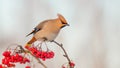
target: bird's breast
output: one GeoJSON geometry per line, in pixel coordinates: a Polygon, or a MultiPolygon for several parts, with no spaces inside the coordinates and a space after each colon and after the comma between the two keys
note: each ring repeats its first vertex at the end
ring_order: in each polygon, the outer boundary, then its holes
{"type": "Polygon", "coordinates": [[[49,29],[46,29],[38,31],[35,35],[34,35],[37,40],[43,40],[41,39],[45,38],[49,41],[51,41],[55,39],[58,34],[60,30],[58,28],[57,30],[51,29],[53,30],[49,29]]]}

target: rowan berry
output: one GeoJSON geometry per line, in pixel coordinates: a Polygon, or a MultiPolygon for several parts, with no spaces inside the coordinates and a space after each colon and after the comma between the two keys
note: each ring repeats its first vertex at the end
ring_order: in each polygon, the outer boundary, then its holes
{"type": "Polygon", "coordinates": [[[70,61],[70,66],[73,67],[75,66],[75,63],[71,62],[70,61]]]}
{"type": "Polygon", "coordinates": [[[3,68],[2,64],[0,64],[0,68],[3,68]]]}
{"type": "Polygon", "coordinates": [[[30,66],[26,66],[25,68],[32,68],[30,66]]]}

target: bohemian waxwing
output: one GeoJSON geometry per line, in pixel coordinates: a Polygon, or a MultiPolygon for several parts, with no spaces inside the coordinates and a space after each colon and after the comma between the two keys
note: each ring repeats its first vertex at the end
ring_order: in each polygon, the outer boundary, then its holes
{"type": "Polygon", "coordinates": [[[28,36],[32,34],[33,34],[33,38],[28,42],[26,46],[28,46],[32,44],[34,42],[38,40],[39,41],[53,41],[56,37],[60,31],[60,29],[66,26],[70,26],[69,25],[65,19],[61,14],[57,14],[58,18],[54,19],[51,19],[40,22],[34,29],[32,32],[27,35],[28,36]]]}

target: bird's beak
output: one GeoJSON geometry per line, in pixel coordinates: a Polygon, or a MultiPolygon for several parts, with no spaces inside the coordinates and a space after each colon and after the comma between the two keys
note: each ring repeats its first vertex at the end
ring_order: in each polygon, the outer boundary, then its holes
{"type": "Polygon", "coordinates": [[[68,24],[66,24],[66,26],[71,26],[68,24]]]}

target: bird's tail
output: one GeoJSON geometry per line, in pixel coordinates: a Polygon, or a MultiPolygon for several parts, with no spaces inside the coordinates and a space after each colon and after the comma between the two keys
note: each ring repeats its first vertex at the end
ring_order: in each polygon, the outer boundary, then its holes
{"type": "Polygon", "coordinates": [[[27,35],[26,36],[26,37],[34,33],[35,33],[34,29],[32,32],[27,35]]]}
{"type": "Polygon", "coordinates": [[[33,38],[29,41],[27,43],[25,46],[25,48],[29,48],[32,44],[33,43],[37,40],[36,39],[35,37],[31,37],[33,38]]]}

